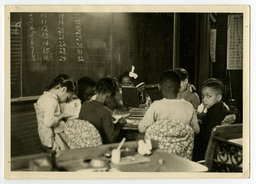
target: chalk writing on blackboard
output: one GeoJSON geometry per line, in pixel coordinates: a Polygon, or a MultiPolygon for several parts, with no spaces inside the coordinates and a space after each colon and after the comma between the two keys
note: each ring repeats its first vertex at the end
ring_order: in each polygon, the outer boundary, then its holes
{"type": "Polygon", "coordinates": [[[78,62],[84,62],[83,54],[83,50],[82,35],[82,29],[80,17],[79,18],[80,14],[78,13],[76,13],[74,14],[75,18],[75,30],[76,40],[77,56],[78,62]]]}
{"type": "Polygon", "coordinates": [[[45,13],[41,13],[41,27],[43,42],[43,61],[49,61],[49,50],[50,52],[49,43],[49,39],[48,41],[49,37],[48,31],[47,20],[47,14],[45,13]]]}
{"type": "Polygon", "coordinates": [[[243,15],[229,15],[228,18],[228,28],[227,47],[227,69],[229,70],[242,69],[243,67],[243,15]]]}
{"type": "Polygon", "coordinates": [[[35,51],[35,47],[34,44],[35,46],[34,37],[35,33],[34,24],[33,26],[34,20],[33,15],[31,12],[29,15],[29,21],[30,27],[29,25],[30,29],[30,43],[31,53],[31,57],[32,61],[36,61],[35,51]]]}
{"type": "Polygon", "coordinates": [[[12,22],[11,25],[11,34],[17,34],[15,35],[20,34],[20,30],[21,24],[20,22],[12,22]]]}
{"type": "Polygon", "coordinates": [[[64,38],[65,40],[65,36],[64,32],[65,34],[64,23],[64,14],[62,13],[59,14],[58,23],[58,28],[59,44],[59,61],[62,62],[66,62],[66,44],[64,38]]]}

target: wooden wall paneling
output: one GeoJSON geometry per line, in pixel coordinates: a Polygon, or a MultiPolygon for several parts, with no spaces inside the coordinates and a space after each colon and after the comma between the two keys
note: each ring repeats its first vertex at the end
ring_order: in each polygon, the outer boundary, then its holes
{"type": "Polygon", "coordinates": [[[11,157],[25,155],[27,155],[41,152],[39,136],[38,137],[37,123],[35,111],[33,106],[34,100],[30,101],[24,102],[18,102],[12,103],[11,110],[11,157]]]}
{"type": "Polygon", "coordinates": [[[209,55],[209,35],[210,31],[209,22],[209,15],[205,13],[203,13],[198,16],[200,16],[199,20],[200,24],[200,33],[199,52],[199,63],[198,68],[199,66],[198,73],[198,85],[201,86],[202,86],[203,82],[211,76],[211,65],[209,55]]]}

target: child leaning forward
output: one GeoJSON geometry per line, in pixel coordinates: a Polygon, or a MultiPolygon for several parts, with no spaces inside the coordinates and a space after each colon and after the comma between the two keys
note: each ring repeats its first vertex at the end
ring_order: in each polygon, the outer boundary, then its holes
{"type": "Polygon", "coordinates": [[[70,101],[75,91],[75,86],[73,81],[68,75],[64,74],[60,74],[55,78],[47,88],[47,89],[39,98],[36,104],[40,108],[43,113],[43,119],[38,122],[38,131],[41,142],[44,147],[51,149],[56,151],[64,149],[60,144],[55,134],[62,132],[61,128],[64,123],[63,119],[70,117],[70,115],[65,113],[61,112],[60,104],[66,102],[70,101]]]}

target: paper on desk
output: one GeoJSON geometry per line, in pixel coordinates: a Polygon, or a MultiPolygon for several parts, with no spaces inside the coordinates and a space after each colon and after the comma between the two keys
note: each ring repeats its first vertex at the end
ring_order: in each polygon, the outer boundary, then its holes
{"type": "MultiPolygon", "coordinates": [[[[113,116],[117,116],[117,115],[122,117],[125,118],[129,116],[131,114],[127,111],[125,111],[117,109],[118,110],[114,110],[113,112],[113,116]]],[[[119,117],[119,119],[120,119],[120,118],[119,117]]]]}
{"type": "Polygon", "coordinates": [[[141,120],[131,119],[127,118],[126,120],[128,125],[129,124],[138,125],[140,121],[141,120]]]}
{"type": "Polygon", "coordinates": [[[120,115],[114,115],[113,113],[112,118],[113,116],[113,122],[115,125],[118,121],[118,120],[122,118],[122,116],[120,115]]]}
{"type": "Polygon", "coordinates": [[[81,101],[79,99],[75,99],[68,103],[62,103],[61,105],[61,109],[62,113],[65,113],[70,115],[71,117],[67,119],[71,119],[78,118],[80,112],[81,106],[81,101]]]}
{"type": "Polygon", "coordinates": [[[139,154],[137,154],[133,156],[122,157],[119,163],[113,164],[114,165],[124,165],[135,164],[149,162],[151,161],[149,157],[146,157],[139,154]]]}

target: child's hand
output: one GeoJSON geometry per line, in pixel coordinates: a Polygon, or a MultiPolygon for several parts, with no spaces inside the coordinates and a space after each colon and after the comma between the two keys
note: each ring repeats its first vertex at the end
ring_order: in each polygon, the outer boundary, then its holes
{"type": "Polygon", "coordinates": [[[206,113],[201,113],[197,112],[197,117],[200,121],[201,120],[206,116],[206,113]]]}
{"type": "Polygon", "coordinates": [[[148,106],[145,104],[139,104],[139,108],[146,108],[148,106]]]}
{"type": "Polygon", "coordinates": [[[59,118],[60,116],[60,119],[66,119],[72,117],[72,115],[65,113],[61,113],[63,114],[60,114],[59,118]]]}
{"type": "Polygon", "coordinates": [[[125,118],[121,118],[117,121],[122,124],[127,124],[127,122],[125,118]]]}

